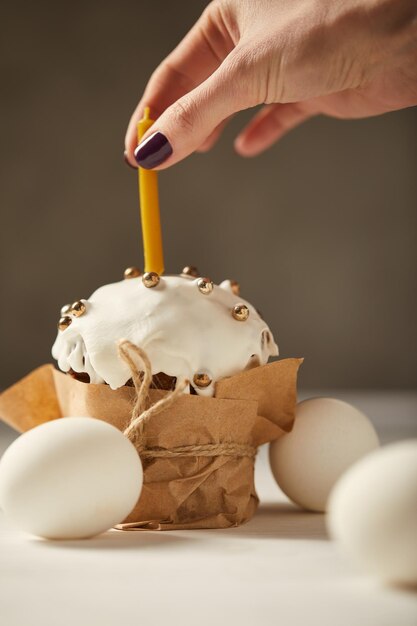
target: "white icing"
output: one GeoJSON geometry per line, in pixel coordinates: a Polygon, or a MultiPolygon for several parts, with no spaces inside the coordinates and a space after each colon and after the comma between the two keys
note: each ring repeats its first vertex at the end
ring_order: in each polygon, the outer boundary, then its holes
{"type": "Polygon", "coordinates": [[[207,372],[212,380],[210,386],[204,389],[194,388],[198,394],[212,396],[216,380],[238,373],[258,360],[261,365],[267,363],[269,356],[278,355],[278,349],[268,325],[263,321],[253,306],[232,292],[230,281],[224,281],[208,295],[201,294],[197,286],[197,280],[179,276],[162,276],[159,285],[154,288],[146,288],[139,277],[104,286],[95,291],[88,300],[83,300],[87,311],[80,317],[72,316],[72,323],[63,331],[59,331],[51,352],[63,371],[87,372],[92,383],[108,383],[113,390],[124,385],[131,377],[128,367],[118,356],[117,345],[120,339],[128,339],[145,350],[151,362],[153,375],[162,372],[172,377],[193,379],[195,372],[207,372]],[[243,322],[235,320],[231,313],[232,308],[239,303],[246,304],[250,312],[248,320],[243,322]]]}

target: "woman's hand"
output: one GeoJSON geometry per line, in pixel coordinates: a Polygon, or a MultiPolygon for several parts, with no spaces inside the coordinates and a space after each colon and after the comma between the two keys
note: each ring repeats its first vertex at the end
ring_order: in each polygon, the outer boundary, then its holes
{"type": "Polygon", "coordinates": [[[154,72],[130,121],[125,140],[126,156],[129,163],[147,168],[164,169],[183,159],[195,150],[206,151],[215,143],[228,119],[238,111],[261,104],[265,104],[235,141],[235,150],[243,156],[254,156],[265,150],[289,130],[315,114],[324,114],[340,118],[355,118],[375,115],[417,104],[417,0],[216,0],[209,4],[198,21],[178,46],[154,72]],[[146,105],[156,121],[137,148],[136,125],[146,105]]]}

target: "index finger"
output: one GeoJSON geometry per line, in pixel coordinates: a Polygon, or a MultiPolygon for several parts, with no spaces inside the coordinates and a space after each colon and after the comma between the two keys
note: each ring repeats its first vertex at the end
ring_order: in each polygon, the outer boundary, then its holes
{"type": "Polygon", "coordinates": [[[157,119],[171,104],[206,80],[219,66],[233,48],[234,44],[223,22],[220,13],[209,5],[196,23],[170,55],[162,62],[152,75],[138,104],[130,120],[125,139],[125,148],[130,164],[137,166],[133,153],[137,145],[137,123],[143,115],[144,106],[150,106],[152,119],[157,119]]]}

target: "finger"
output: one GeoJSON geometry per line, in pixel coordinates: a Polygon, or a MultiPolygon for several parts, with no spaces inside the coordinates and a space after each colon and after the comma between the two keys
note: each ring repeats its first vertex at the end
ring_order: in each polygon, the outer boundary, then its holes
{"type": "Polygon", "coordinates": [[[218,140],[224,129],[227,124],[233,116],[229,116],[229,117],[221,122],[211,133],[196,150],[197,152],[204,153],[210,150],[215,144],[218,140]]]}
{"type": "Polygon", "coordinates": [[[223,25],[222,19],[215,5],[209,5],[197,22],[172,53],[163,61],[150,78],[143,95],[130,120],[125,139],[125,147],[129,161],[137,166],[133,156],[133,151],[137,144],[137,123],[143,114],[144,107],[149,106],[151,110],[151,115],[155,119],[174,102],[206,80],[219,66],[233,48],[234,44],[223,25]]]}
{"type": "Polygon", "coordinates": [[[251,121],[237,137],[234,144],[236,151],[242,156],[249,157],[258,155],[276,142],[286,133],[303,122],[314,114],[313,110],[303,103],[290,103],[288,104],[273,104],[264,106],[261,110],[251,121]]]}
{"type": "Polygon", "coordinates": [[[237,111],[254,105],[250,92],[245,87],[243,81],[238,80],[240,70],[239,63],[234,57],[233,51],[218,69],[207,80],[190,92],[172,104],[158,119],[152,127],[144,136],[143,140],[134,152],[137,163],[142,167],[148,169],[164,169],[178,162],[197,149],[222,121],[237,111]]]}

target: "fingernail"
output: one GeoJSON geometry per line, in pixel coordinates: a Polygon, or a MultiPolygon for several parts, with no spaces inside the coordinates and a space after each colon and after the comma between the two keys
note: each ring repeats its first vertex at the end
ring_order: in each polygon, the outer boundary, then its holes
{"type": "Polygon", "coordinates": [[[155,132],[144,141],[138,145],[134,152],[135,159],[140,167],[147,169],[151,169],[158,166],[167,160],[168,158],[173,152],[171,145],[165,135],[160,132],[155,132]]]}
{"type": "Polygon", "coordinates": [[[126,151],[124,151],[124,160],[127,165],[133,169],[138,169],[133,165],[131,164],[128,158],[128,156],[126,151]]]}

